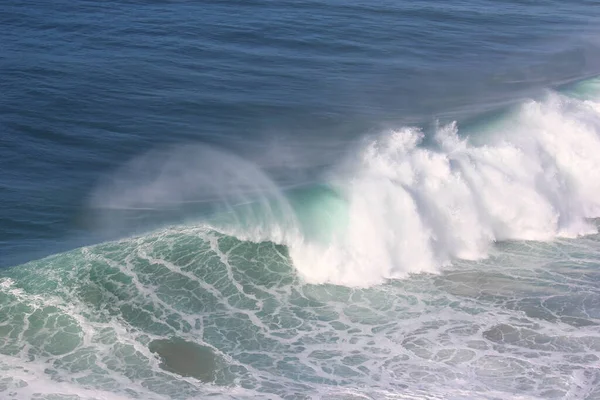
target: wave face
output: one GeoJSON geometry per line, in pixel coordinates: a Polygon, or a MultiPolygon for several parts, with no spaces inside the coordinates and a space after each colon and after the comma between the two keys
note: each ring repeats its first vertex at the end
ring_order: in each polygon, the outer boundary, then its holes
{"type": "Polygon", "coordinates": [[[549,243],[508,243],[495,250],[485,262],[456,262],[453,269],[436,276],[421,274],[365,289],[331,285],[307,285],[297,276],[285,246],[244,241],[203,228],[170,228],[150,235],[84,248],[3,271],[0,280],[1,328],[0,355],[0,393],[7,398],[71,399],[189,399],[213,396],[220,398],[278,398],[395,399],[598,398],[600,383],[600,338],[599,241],[598,234],[582,239],[564,239],[549,243]],[[161,356],[152,350],[159,344],[183,342],[201,346],[212,354],[209,360],[199,358],[200,366],[187,363],[191,350],[163,349],[161,356]]]}

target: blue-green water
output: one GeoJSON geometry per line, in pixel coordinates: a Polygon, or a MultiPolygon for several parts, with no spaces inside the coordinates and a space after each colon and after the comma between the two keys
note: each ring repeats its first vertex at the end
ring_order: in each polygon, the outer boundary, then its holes
{"type": "Polygon", "coordinates": [[[194,399],[198,398],[465,399],[600,399],[600,79],[600,5],[593,1],[553,2],[493,1],[369,3],[355,0],[298,2],[152,1],[62,2],[7,1],[0,5],[0,359],[0,399],[194,399]]]}

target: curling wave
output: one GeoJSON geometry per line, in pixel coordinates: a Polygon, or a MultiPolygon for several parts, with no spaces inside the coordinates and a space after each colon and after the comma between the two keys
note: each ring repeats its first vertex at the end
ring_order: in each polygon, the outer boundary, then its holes
{"type": "Polygon", "coordinates": [[[600,215],[600,105],[590,93],[597,93],[598,80],[583,82],[570,94],[551,92],[542,100],[531,100],[490,123],[471,126],[466,134],[460,133],[456,122],[438,128],[431,141],[420,128],[409,127],[383,132],[365,141],[327,174],[324,184],[292,191],[283,190],[257,165],[234,155],[207,146],[172,149],[165,153],[153,153],[129,165],[108,185],[104,185],[93,197],[95,208],[127,210],[169,210],[185,214],[184,222],[198,224],[253,242],[269,241],[287,245],[296,270],[308,283],[331,283],[352,286],[367,286],[419,272],[435,273],[455,259],[475,260],[485,258],[494,242],[510,240],[546,241],[558,237],[573,237],[597,232],[591,219],[600,215]],[[190,214],[189,204],[196,208],[190,214]]]}

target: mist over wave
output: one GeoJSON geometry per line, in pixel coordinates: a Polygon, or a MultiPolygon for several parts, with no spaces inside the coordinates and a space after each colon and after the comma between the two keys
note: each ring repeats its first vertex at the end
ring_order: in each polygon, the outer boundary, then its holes
{"type": "Polygon", "coordinates": [[[297,235],[294,231],[296,224],[294,213],[279,187],[256,165],[236,155],[215,147],[199,144],[188,144],[153,151],[133,160],[105,179],[92,194],[89,200],[91,209],[95,211],[93,222],[97,228],[112,234],[137,232],[167,224],[180,223],[194,224],[207,223],[222,231],[234,230],[241,238],[256,241],[271,240],[277,242],[286,242],[285,235],[297,235]]]}
{"type": "MultiPolygon", "coordinates": [[[[124,167],[92,195],[92,207],[102,211],[100,220],[108,226],[133,224],[132,219],[123,218],[123,213],[134,211],[137,219],[144,221],[161,213],[169,222],[202,225],[255,242],[269,241],[287,245],[295,267],[302,278],[311,283],[331,283],[352,286],[366,286],[420,272],[436,272],[456,259],[476,260],[486,257],[494,242],[510,240],[546,241],[558,237],[573,237],[597,232],[590,219],[600,215],[600,104],[590,99],[550,91],[544,99],[527,101],[491,123],[470,127],[469,134],[461,135],[457,122],[439,127],[431,141],[418,127],[405,127],[380,133],[351,148],[346,157],[325,173],[321,183],[288,191],[278,186],[260,166],[223,150],[199,145],[174,148],[147,154],[124,167]]],[[[588,81],[586,88],[594,87],[596,81],[588,81]]]]}

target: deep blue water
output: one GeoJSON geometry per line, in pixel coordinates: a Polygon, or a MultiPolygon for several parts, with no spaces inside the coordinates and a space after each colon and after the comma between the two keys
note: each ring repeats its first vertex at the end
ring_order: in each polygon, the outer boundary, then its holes
{"type": "Polygon", "coordinates": [[[600,207],[600,4],[597,0],[553,1],[505,0],[417,1],[361,0],[53,1],[5,0],[0,3],[0,397],[15,399],[188,399],[211,395],[229,398],[303,398],[600,399],[600,237],[597,232],[600,207]]]}

